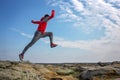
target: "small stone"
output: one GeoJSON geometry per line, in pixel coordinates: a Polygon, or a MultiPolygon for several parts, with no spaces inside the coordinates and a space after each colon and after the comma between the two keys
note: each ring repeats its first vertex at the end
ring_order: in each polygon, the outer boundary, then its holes
{"type": "Polygon", "coordinates": [[[52,78],[49,80],[64,80],[61,78],[52,78]]]}

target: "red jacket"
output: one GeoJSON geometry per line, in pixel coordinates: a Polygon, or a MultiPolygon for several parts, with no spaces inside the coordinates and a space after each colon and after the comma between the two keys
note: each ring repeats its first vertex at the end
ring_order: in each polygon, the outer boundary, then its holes
{"type": "Polygon", "coordinates": [[[48,21],[54,17],[55,13],[54,9],[53,11],[52,9],[51,16],[47,17],[48,18],[42,17],[40,21],[36,21],[32,20],[32,23],[37,24],[38,24],[38,26],[37,30],[41,32],[43,34],[45,32],[47,24],[48,21]]]}

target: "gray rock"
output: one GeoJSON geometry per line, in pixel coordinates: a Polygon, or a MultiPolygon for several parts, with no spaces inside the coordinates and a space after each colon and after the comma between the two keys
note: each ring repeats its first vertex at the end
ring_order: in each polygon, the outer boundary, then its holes
{"type": "Polygon", "coordinates": [[[115,68],[109,67],[103,67],[105,68],[101,68],[94,70],[88,70],[84,71],[80,74],[79,79],[88,80],[92,80],[94,76],[98,76],[105,75],[107,76],[112,75],[116,76],[114,75],[119,76],[120,74],[120,70],[115,68]]]}

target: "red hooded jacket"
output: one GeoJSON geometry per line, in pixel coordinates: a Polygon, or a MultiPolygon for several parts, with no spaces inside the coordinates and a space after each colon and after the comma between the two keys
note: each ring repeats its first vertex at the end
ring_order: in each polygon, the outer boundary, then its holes
{"type": "Polygon", "coordinates": [[[51,16],[46,17],[42,17],[40,21],[36,21],[32,20],[32,23],[37,24],[38,24],[38,26],[37,30],[41,32],[43,34],[45,32],[47,24],[48,21],[54,17],[55,13],[55,11],[53,9],[51,12],[51,16]]]}

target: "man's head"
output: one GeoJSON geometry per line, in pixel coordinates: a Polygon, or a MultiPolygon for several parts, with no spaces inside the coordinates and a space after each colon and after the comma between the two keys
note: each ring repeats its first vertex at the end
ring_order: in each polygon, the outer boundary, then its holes
{"type": "Polygon", "coordinates": [[[46,13],[44,17],[49,17],[48,13],[47,15],[46,13]]]}

